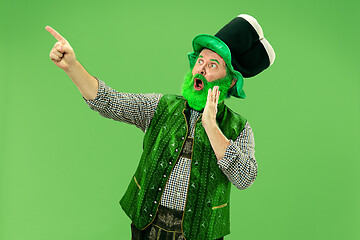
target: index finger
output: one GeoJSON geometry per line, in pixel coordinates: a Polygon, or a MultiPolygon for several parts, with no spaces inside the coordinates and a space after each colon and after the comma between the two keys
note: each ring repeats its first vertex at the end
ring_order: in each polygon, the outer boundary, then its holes
{"type": "Polygon", "coordinates": [[[68,41],[63,37],[55,30],[51,27],[50,26],[46,26],[45,29],[55,37],[60,43],[64,44],[68,41]]]}

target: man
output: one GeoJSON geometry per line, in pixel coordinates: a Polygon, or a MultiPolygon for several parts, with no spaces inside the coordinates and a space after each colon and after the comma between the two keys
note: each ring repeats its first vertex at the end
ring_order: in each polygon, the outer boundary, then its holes
{"type": "Polygon", "coordinates": [[[275,56],[273,49],[263,36],[261,27],[253,17],[243,14],[231,21],[214,36],[203,34],[196,36],[193,40],[193,52],[189,54],[190,70],[186,75],[181,96],[176,95],[120,93],[109,87],[102,81],[90,75],[77,61],[73,50],[67,40],[50,27],[45,27],[58,41],[50,53],[51,60],[66,72],[76,85],[90,108],[99,112],[102,116],[137,126],[145,133],[143,152],[137,169],[130,182],[127,190],[120,201],[120,205],[131,220],[132,239],[221,239],[230,232],[229,212],[231,183],[239,189],[247,189],[254,181],[257,174],[257,165],[254,154],[254,140],[252,130],[246,119],[230,110],[223,101],[230,96],[244,99],[246,95],[243,89],[243,77],[251,77],[261,72],[273,63],[275,56]]]}

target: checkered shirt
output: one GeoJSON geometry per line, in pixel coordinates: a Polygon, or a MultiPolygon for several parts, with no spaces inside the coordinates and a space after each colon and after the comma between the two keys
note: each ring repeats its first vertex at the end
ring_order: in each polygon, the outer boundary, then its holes
{"type": "MultiPolygon", "coordinates": [[[[145,132],[155,112],[158,103],[163,95],[154,93],[150,94],[144,94],[122,93],[115,90],[106,85],[103,81],[95,77],[98,80],[99,86],[96,98],[93,100],[87,100],[83,97],[84,100],[92,110],[96,111],[104,117],[134,125],[145,132]]],[[[245,189],[253,183],[257,175],[257,163],[255,159],[254,152],[255,143],[252,129],[247,121],[244,129],[240,134],[235,141],[229,139],[230,143],[226,150],[223,158],[218,161],[219,167],[231,182],[235,186],[239,189],[245,189]]],[[[180,157],[172,172],[166,185],[161,200],[161,205],[174,209],[180,210],[184,210],[188,185],[189,181],[191,160],[183,157],[180,157]]],[[[193,137],[195,124],[201,113],[191,108],[189,132],[189,137],[193,137]]]]}

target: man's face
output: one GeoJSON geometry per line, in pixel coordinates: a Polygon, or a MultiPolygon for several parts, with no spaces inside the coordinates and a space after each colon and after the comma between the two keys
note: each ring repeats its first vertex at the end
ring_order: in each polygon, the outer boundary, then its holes
{"type": "MultiPolygon", "coordinates": [[[[199,56],[195,65],[192,71],[193,76],[196,74],[200,74],[204,76],[208,82],[212,82],[216,80],[224,78],[226,75],[226,64],[224,60],[216,53],[208,49],[203,49],[199,55],[199,56]]],[[[196,81],[194,86],[196,90],[201,90],[202,86],[200,81],[196,81]]]]}
{"type": "Polygon", "coordinates": [[[219,86],[220,95],[218,103],[222,102],[225,98],[229,89],[232,87],[234,83],[232,75],[227,73],[227,69],[225,61],[216,53],[208,49],[203,49],[200,53],[198,58],[192,70],[188,72],[185,78],[185,81],[183,85],[183,95],[186,100],[188,100],[189,105],[196,110],[201,111],[205,107],[207,99],[208,90],[213,88],[215,86],[219,86]]]}

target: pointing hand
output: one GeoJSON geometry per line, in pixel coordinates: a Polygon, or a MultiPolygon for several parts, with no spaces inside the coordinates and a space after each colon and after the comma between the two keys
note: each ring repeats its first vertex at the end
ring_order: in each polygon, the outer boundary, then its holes
{"type": "Polygon", "coordinates": [[[76,63],[76,57],[74,52],[68,41],[63,37],[55,30],[51,27],[50,26],[46,26],[45,28],[49,33],[53,35],[58,42],[57,41],[52,49],[51,48],[50,54],[50,58],[57,66],[66,71],[67,70],[76,63]]]}

